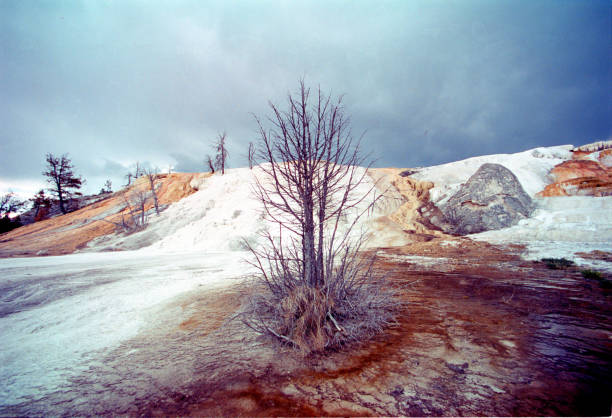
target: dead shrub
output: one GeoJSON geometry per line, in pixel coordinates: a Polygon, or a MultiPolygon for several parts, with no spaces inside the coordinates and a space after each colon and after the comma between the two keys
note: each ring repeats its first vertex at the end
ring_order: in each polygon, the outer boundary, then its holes
{"type": "Polygon", "coordinates": [[[395,296],[394,292],[385,282],[386,277],[373,271],[374,258],[360,255],[337,266],[335,277],[325,280],[326,285],[321,288],[314,287],[306,284],[297,277],[284,274],[278,286],[273,285],[275,279],[269,276],[267,281],[260,276],[255,276],[255,284],[259,289],[242,314],[243,322],[259,333],[271,335],[283,343],[294,347],[304,356],[319,352],[338,349],[349,344],[366,341],[396,323],[395,314],[403,304],[395,296]],[[293,282],[294,286],[284,286],[293,282]],[[357,264],[349,268],[348,264],[357,264]]]}
{"type": "Polygon", "coordinates": [[[299,90],[287,97],[287,111],[271,103],[272,115],[267,118],[267,127],[256,117],[260,139],[256,158],[265,163],[258,166],[253,189],[254,197],[263,205],[262,217],[279,229],[273,236],[269,229],[261,233],[263,240],[255,247],[245,241],[255,260],[251,263],[258,271],[257,281],[263,285],[261,295],[253,300],[243,316],[244,322],[256,331],[273,336],[306,354],[339,347],[353,341],[362,341],[379,332],[393,321],[393,312],[397,305],[392,293],[385,288],[384,281],[373,271],[374,259],[361,253],[366,231],[357,231],[356,225],[361,216],[372,213],[381,195],[368,179],[368,168],[372,165],[361,154],[359,140],[353,138],[341,97],[335,99],[318,89],[313,96],[301,79],[299,90]]]}

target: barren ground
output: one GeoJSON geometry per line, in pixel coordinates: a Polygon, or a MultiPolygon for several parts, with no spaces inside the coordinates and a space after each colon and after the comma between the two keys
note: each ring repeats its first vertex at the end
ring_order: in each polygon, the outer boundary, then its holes
{"type": "MultiPolygon", "coordinates": [[[[50,389],[40,380],[41,392],[23,402],[0,405],[0,415],[34,415],[257,416],[380,415],[438,416],[442,415],[531,416],[610,416],[612,360],[612,293],[609,273],[603,280],[583,278],[579,267],[551,271],[542,263],[521,260],[519,246],[500,247],[463,238],[442,238],[422,234],[413,236],[415,242],[409,246],[380,249],[378,268],[389,273],[389,283],[407,304],[399,313],[397,324],[375,339],[328,355],[303,358],[274,340],[256,335],[235,317],[244,301],[257,289],[239,276],[247,273],[236,266],[236,280],[220,281],[218,287],[200,286],[142,312],[149,319],[138,333],[113,348],[85,354],[89,360],[63,385],[50,389]]],[[[139,262],[133,259],[130,265],[117,264],[128,277],[151,273],[151,281],[160,275],[170,281],[186,267],[201,271],[200,280],[228,273],[213,264],[172,261],[173,270],[159,260],[150,260],[151,267],[144,272],[132,271],[139,262]]],[[[54,318],[40,318],[40,328],[55,325],[54,318]]],[[[612,253],[593,253],[599,260],[609,260],[612,253]]],[[[55,371],[40,369],[40,379],[55,371]]]]}
{"type": "Polygon", "coordinates": [[[182,322],[173,332],[184,336],[185,343],[199,346],[198,355],[177,374],[176,384],[131,403],[126,409],[97,411],[151,415],[222,415],[242,416],[295,415],[400,415],[591,416],[610,415],[612,362],[612,291],[597,280],[583,278],[578,268],[551,270],[541,263],[523,261],[518,257],[519,247],[501,248],[464,239],[456,240],[456,246],[423,235],[422,242],[402,248],[382,250],[379,268],[390,272],[390,282],[409,303],[399,316],[397,325],[375,340],[331,355],[303,359],[286,349],[275,352],[275,342],[253,335],[238,320],[228,320],[239,307],[239,297],[248,298],[249,287],[243,284],[197,300],[185,301],[192,311],[190,319],[182,322]]]}

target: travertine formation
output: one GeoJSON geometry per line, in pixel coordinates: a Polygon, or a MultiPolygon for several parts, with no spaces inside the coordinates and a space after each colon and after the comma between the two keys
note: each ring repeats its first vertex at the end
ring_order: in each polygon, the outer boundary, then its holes
{"type": "Polygon", "coordinates": [[[392,168],[370,169],[368,173],[375,183],[379,192],[385,194],[379,205],[380,212],[385,214],[374,219],[372,226],[374,238],[373,244],[377,244],[382,247],[400,245],[404,245],[413,241],[418,234],[435,235],[445,235],[428,220],[432,213],[440,212],[430,200],[430,189],[435,185],[431,182],[418,180],[407,175],[402,169],[392,168]]]}
{"type": "Polygon", "coordinates": [[[537,195],[543,197],[566,196],[592,196],[599,197],[612,195],[612,149],[608,148],[596,151],[581,150],[582,147],[573,151],[572,159],[564,162],[556,166],[551,170],[550,175],[553,182],[537,195]]]}

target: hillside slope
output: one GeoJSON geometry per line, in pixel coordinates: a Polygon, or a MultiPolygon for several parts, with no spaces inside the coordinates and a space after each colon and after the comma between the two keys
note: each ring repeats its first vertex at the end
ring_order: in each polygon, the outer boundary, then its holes
{"type": "MultiPolygon", "coordinates": [[[[606,250],[611,235],[609,214],[612,208],[610,198],[589,196],[552,198],[540,196],[560,179],[558,172],[571,163],[586,161],[608,167],[607,151],[583,149],[566,145],[538,148],[518,153],[481,156],[437,166],[406,170],[397,168],[370,169],[359,192],[371,195],[345,219],[341,228],[346,228],[376,195],[384,194],[373,211],[367,211],[356,225],[356,230],[370,230],[369,247],[402,246],[425,237],[446,236],[428,221],[428,216],[437,210],[436,206],[446,202],[483,163],[495,163],[503,165],[514,173],[527,193],[533,198],[538,209],[532,217],[511,228],[481,234],[473,238],[500,243],[518,242],[541,247],[547,242],[582,242],[582,250],[593,248],[606,250]]],[[[112,251],[148,248],[165,252],[198,251],[230,251],[244,249],[244,240],[256,244],[262,231],[268,230],[274,233],[278,229],[261,218],[261,204],[252,198],[252,189],[256,178],[261,176],[261,169],[229,169],[224,176],[207,173],[160,175],[160,202],[168,207],[158,216],[151,215],[146,229],[129,235],[120,231],[111,222],[118,220],[124,207],[122,191],[73,213],[20,228],[0,237],[0,257],[67,254],[77,251],[112,251]]],[[[136,190],[147,187],[142,178],[131,189],[136,190]]],[[[585,174],[581,171],[573,176],[585,174]]]]}
{"type": "MultiPolygon", "coordinates": [[[[114,233],[117,227],[111,222],[118,222],[121,216],[120,212],[124,209],[123,193],[144,190],[147,186],[145,178],[140,178],[131,187],[126,190],[114,193],[103,199],[76,211],[21,227],[0,236],[0,257],[47,255],[58,255],[72,253],[84,247],[88,242],[97,237],[114,233]]],[[[158,191],[159,200],[161,205],[169,205],[197,191],[191,184],[194,180],[200,179],[208,175],[197,173],[175,173],[158,175],[159,182],[158,191]]],[[[153,203],[149,202],[146,209],[151,210],[153,203]]]]}
{"type": "MultiPolygon", "coordinates": [[[[131,250],[147,247],[166,252],[199,250],[204,251],[231,251],[244,249],[244,239],[255,245],[261,238],[261,233],[267,230],[274,235],[279,227],[265,220],[262,215],[262,206],[253,196],[252,191],[257,177],[264,182],[260,168],[256,167],[252,170],[241,168],[227,170],[225,175],[215,175],[201,179],[198,185],[199,191],[170,206],[160,217],[152,217],[150,225],[144,230],[130,235],[114,234],[99,237],[89,244],[88,249],[96,251],[131,250]]],[[[427,199],[427,191],[431,184],[403,179],[399,174],[400,169],[373,169],[368,171],[356,194],[369,195],[358,207],[350,211],[340,225],[340,230],[345,230],[359,215],[363,214],[355,226],[355,230],[371,230],[369,247],[403,245],[411,241],[409,232],[423,232],[427,230],[420,220],[417,210],[427,199]],[[372,212],[367,210],[369,203],[380,194],[384,194],[372,212]]]]}

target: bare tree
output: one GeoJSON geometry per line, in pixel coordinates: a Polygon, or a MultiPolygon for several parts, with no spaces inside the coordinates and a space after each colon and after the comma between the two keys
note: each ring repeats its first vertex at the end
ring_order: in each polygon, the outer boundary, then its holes
{"type": "Polygon", "coordinates": [[[122,195],[122,198],[124,206],[121,212],[119,221],[112,221],[104,219],[103,221],[111,223],[120,228],[126,233],[131,233],[145,228],[148,222],[148,219],[146,207],[150,197],[150,191],[144,190],[134,190],[130,192],[124,191],[122,195]]]}
{"type": "Polygon", "coordinates": [[[271,126],[268,130],[257,117],[260,139],[258,158],[267,163],[260,166],[264,176],[256,180],[255,195],[263,205],[265,218],[278,225],[278,234],[264,233],[265,245],[256,248],[246,242],[256,261],[252,263],[259,271],[259,277],[270,293],[254,301],[247,313],[246,323],[257,331],[270,334],[307,352],[316,351],[366,337],[379,331],[393,318],[391,297],[373,272],[374,259],[359,255],[365,236],[354,229],[357,220],[375,204],[378,199],[374,185],[363,189],[369,163],[364,168],[365,157],[360,156],[359,143],[352,137],[340,98],[333,100],[318,90],[313,100],[302,80],[298,94],[288,96],[288,110],[282,110],[270,102],[272,115],[267,118],[271,126]]]}
{"type": "Polygon", "coordinates": [[[135,172],[134,176],[136,179],[142,177],[140,176],[144,175],[144,169],[141,165],[139,161],[137,161],[135,165],[135,172]]]}
{"type": "Polygon", "coordinates": [[[138,161],[134,164],[134,172],[129,172],[124,176],[127,180],[127,182],[124,187],[126,187],[130,186],[132,184],[132,180],[135,180],[146,174],[146,170],[142,164],[138,161]]]}
{"type": "Polygon", "coordinates": [[[132,181],[133,175],[131,172],[128,172],[125,176],[126,180],[127,178],[127,182],[125,186],[125,187],[129,187],[130,186],[132,181]]]}
{"type": "Polygon", "coordinates": [[[226,147],[226,143],[227,135],[225,131],[219,134],[217,140],[215,144],[216,151],[215,162],[216,167],[221,170],[222,175],[224,175],[226,164],[227,166],[227,161],[229,154],[226,147]]]}
{"type": "Polygon", "coordinates": [[[255,157],[255,147],[253,143],[254,142],[249,142],[248,151],[248,156],[247,154],[248,159],[249,167],[252,171],[254,165],[255,157]]]}
{"type": "Polygon", "coordinates": [[[128,173],[128,186],[132,178],[137,178],[141,176],[146,176],[149,187],[143,190],[138,186],[129,191],[124,191],[122,196],[124,207],[121,213],[121,218],[119,222],[111,221],[107,221],[123,229],[124,232],[129,233],[145,228],[148,223],[147,206],[149,200],[153,200],[153,204],[156,213],[159,217],[160,209],[158,194],[158,168],[152,169],[143,168],[141,164],[137,161],[136,166],[136,172],[138,176],[128,173]]]}
{"type": "Polygon", "coordinates": [[[215,165],[210,155],[207,155],[206,158],[206,164],[208,165],[209,169],[213,175],[215,172],[215,165]]]}
{"type": "Polygon", "coordinates": [[[100,191],[100,194],[111,193],[112,193],[112,183],[110,179],[107,179],[104,184],[100,191]]]}
{"type": "Polygon", "coordinates": [[[80,176],[76,176],[73,171],[74,167],[67,153],[57,157],[50,153],[46,155],[47,168],[43,173],[47,178],[47,180],[52,186],[49,190],[57,196],[62,214],[68,213],[65,206],[66,201],[76,196],[82,195],[78,191],[85,182],[80,176]]]}
{"type": "Polygon", "coordinates": [[[136,207],[133,214],[133,218],[135,223],[137,227],[142,228],[147,225],[147,221],[146,204],[150,197],[150,193],[144,190],[133,192],[133,202],[136,207]]]}
{"type": "Polygon", "coordinates": [[[159,217],[160,212],[159,203],[157,192],[157,188],[156,184],[158,169],[148,169],[144,171],[148,181],[151,195],[152,196],[156,213],[159,217]]]}

